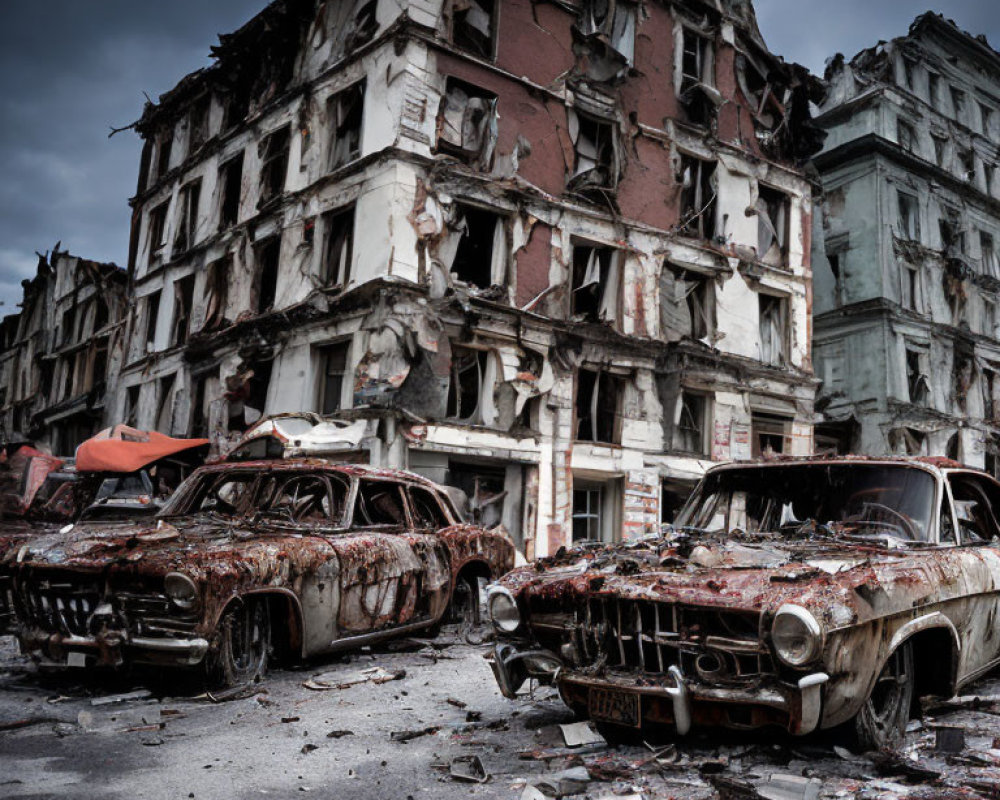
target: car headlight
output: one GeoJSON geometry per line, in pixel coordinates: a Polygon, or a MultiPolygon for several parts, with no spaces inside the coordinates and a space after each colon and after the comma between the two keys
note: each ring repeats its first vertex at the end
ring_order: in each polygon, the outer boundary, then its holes
{"type": "Polygon", "coordinates": [[[174,605],[183,610],[190,610],[198,604],[198,587],[191,578],[179,572],[173,572],[166,575],[164,581],[164,591],[174,605]]]}
{"type": "Polygon", "coordinates": [[[488,596],[488,611],[493,625],[499,630],[506,633],[514,633],[521,626],[521,616],[516,601],[513,596],[507,589],[499,587],[491,587],[488,596]]]}
{"type": "Polygon", "coordinates": [[[779,608],[772,625],[771,638],[777,655],[782,662],[793,667],[802,667],[817,658],[822,648],[823,634],[820,624],[810,612],[799,606],[786,604],[779,608]]]}

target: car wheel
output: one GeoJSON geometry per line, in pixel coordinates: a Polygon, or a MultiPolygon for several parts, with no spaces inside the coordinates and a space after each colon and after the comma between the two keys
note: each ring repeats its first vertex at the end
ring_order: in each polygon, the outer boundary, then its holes
{"type": "Polygon", "coordinates": [[[914,678],[912,644],[906,641],[892,653],[878,677],[864,705],[855,719],[855,732],[858,744],[862,751],[876,750],[894,746],[903,738],[910,713],[914,689],[914,678]]]}
{"type": "Polygon", "coordinates": [[[479,578],[467,575],[459,578],[453,593],[451,608],[451,616],[459,625],[459,633],[467,643],[475,645],[483,644],[490,638],[491,632],[490,627],[485,618],[484,610],[480,601],[479,578]]]}
{"type": "Polygon", "coordinates": [[[213,671],[215,679],[225,687],[239,686],[261,680],[266,672],[271,642],[271,629],[267,603],[263,598],[249,598],[227,610],[220,623],[218,637],[218,647],[213,671]]]}

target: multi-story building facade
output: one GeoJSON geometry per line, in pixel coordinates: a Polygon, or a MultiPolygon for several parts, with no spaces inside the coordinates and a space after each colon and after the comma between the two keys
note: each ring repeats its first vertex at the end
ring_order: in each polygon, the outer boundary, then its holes
{"type": "Polygon", "coordinates": [[[115,398],[114,380],[121,366],[127,289],[127,272],[114,264],[89,261],[56,249],[39,259],[36,276],[23,282],[24,292],[20,313],[5,317],[0,327],[0,442],[30,440],[58,455],[73,455],[77,445],[104,426],[109,397],[115,398]]]}
{"type": "Polygon", "coordinates": [[[996,246],[1000,238],[1000,187],[996,179],[1000,122],[1000,55],[981,38],[965,33],[937,14],[919,16],[906,36],[862,52],[849,61],[838,55],[828,68],[829,93],[817,121],[829,134],[824,151],[814,160],[824,179],[823,221],[814,240],[815,341],[818,376],[823,380],[819,404],[827,420],[816,436],[824,447],[868,453],[926,453],[950,456],[997,472],[1000,447],[1000,342],[997,334],[1000,275],[996,246]]]}
{"type": "Polygon", "coordinates": [[[177,435],[209,435],[222,447],[261,415],[309,409],[341,418],[345,456],[413,470],[464,489],[479,520],[503,523],[530,555],[543,555],[574,539],[630,537],[658,529],[708,463],[770,451],[811,453],[814,391],[810,348],[812,188],[800,166],[822,139],[808,122],[815,82],[767,52],[747,0],[632,3],[465,0],[408,3],[289,0],[273,4],[215,48],[215,65],[189,76],[145,111],[137,127],[145,143],[134,209],[129,272],[134,285],[129,341],[115,406],[116,420],[177,435]]]}

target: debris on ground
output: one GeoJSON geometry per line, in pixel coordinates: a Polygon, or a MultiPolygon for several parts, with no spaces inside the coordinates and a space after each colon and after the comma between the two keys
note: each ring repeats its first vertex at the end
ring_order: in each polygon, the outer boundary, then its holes
{"type": "Polygon", "coordinates": [[[606,740],[594,728],[590,722],[584,721],[575,723],[559,725],[564,741],[567,747],[574,748],[590,745],[607,745],[606,740]]]}
{"type": "Polygon", "coordinates": [[[267,689],[258,684],[246,684],[241,686],[215,692],[207,692],[203,695],[213,703],[219,703],[244,699],[258,695],[267,694],[267,689]]]}
{"type": "Polygon", "coordinates": [[[441,729],[437,726],[430,726],[423,728],[414,730],[394,731],[389,734],[392,741],[404,743],[423,736],[435,734],[441,729]]]}
{"type": "Polygon", "coordinates": [[[478,755],[466,755],[453,758],[449,765],[449,773],[454,780],[463,782],[484,783],[488,781],[490,777],[478,755]]]}
{"type": "Polygon", "coordinates": [[[145,689],[125,693],[95,698],[91,700],[91,705],[95,707],[148,699],[152,697],[152,692],[145,689]]]}
{"type": "Polygon", "coordinates": [[[319,674],[301,684],[306,688],[317,691],[336,689],[344,689],[361,684],[368,683],[378,685],[406,678],[406,669],[387,670],[380,666],[376,666],[362,671],[354,677],[344,681],[338,671],[319,674]]]}

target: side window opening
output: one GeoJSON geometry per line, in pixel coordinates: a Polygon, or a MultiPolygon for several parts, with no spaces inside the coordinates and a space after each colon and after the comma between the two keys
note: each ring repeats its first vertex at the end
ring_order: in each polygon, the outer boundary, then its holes
{"type": "Polygon", "coordinates": [[[338,481],[332,481],[321,475],[295,475],[290,477],[276,476],[270,479],[260,497],[259,505],[262,509],[295,522],[318,524],[339,524],[343,516],[344,502],[346,495],[346,487],[338,481]]]}
{"type": "Polygon", "coordinates": [[[206,482],[206,489],[195,498],[191,506],[191,511],[202,512],[213,512],[225,515],[238,515],[244,511],[248,499],[255,475],[251,473],[244,474],[223,474],[214,481],[206,482]]]}
{"type": "Polygon", "coordinates": [[[354,510],[353,524],[357,527],[368,527],[387,526],[402,527],[406,525],[406,515],[400,486],[394,483],[381,481],[360,480],[354,510]]]}
{"type": "Polygon", "coordinates": [[[417,527],[423,528],[440,529],[450,525],[436,497],[432,493],[425,489],[417,487],[410,487],[409,491],[412,509],[417,527]]]}

